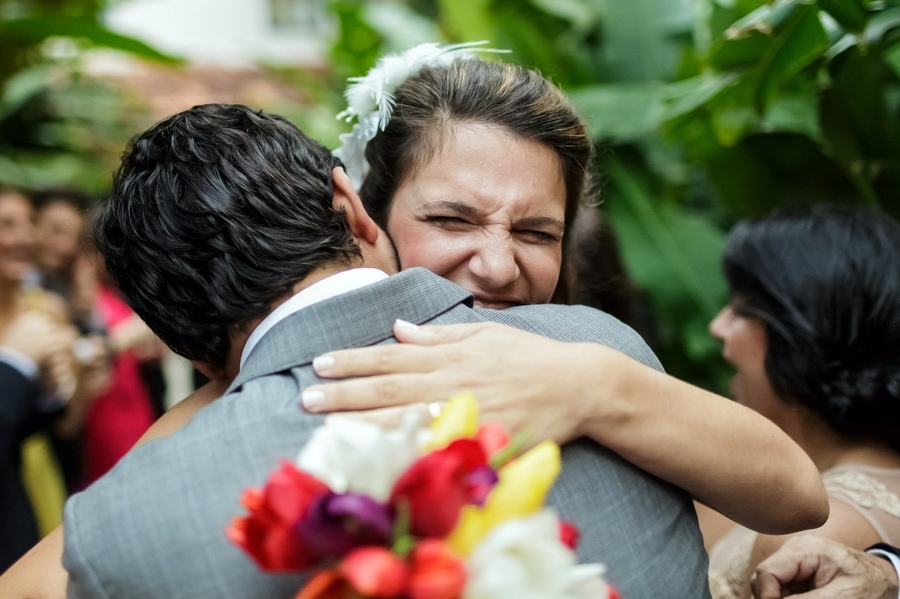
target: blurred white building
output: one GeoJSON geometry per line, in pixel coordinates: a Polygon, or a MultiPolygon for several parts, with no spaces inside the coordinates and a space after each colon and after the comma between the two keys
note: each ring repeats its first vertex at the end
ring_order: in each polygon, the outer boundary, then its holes
{"type": "Polygon", "coordinates": [[[326,13],[324,0],[126,0],[112,4],[105,17],[107,26],[115,31],[141,39],[161,50],[199,65],[239,68],[261,63],[276,64],[318,64],[322,61],[333,26],[326,13]]]}

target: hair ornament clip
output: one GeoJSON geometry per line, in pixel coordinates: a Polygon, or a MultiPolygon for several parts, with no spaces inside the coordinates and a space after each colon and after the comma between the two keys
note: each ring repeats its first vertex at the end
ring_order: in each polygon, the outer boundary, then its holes
{"type": "Polygon", "coordinates": [[[370,169],[365,157],[365,150],[368,142],[389,123],[394,105],[394,91],[405,81],[426,67],[447,65],[458,59],[472,57],[474,52],[506,53],[510,50],[477,48],[488,41],[479,41],[442,46],[437,43],[420,44],[401,53],[383,56],[364,77],[354,77],[349,79],[352,83],[344,94],[348,102],[347,108],[338,114],[337,118],[349,122],[356,118],[356,122],[350,132],[340,135],[341,146],[332,153],[344,163],[354,187],[358,190],[370,169]]]}

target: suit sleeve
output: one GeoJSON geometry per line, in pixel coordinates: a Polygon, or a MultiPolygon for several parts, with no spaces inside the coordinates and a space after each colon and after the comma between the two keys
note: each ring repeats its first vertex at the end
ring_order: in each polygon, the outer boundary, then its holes
{"type": "Polygon", "coordinates": [[[24,375],[20,371],[4,361],[0,359],[0,451],[5,455],[9,455],[20,440],[20,434],[24,426],[33,413],[33,407],[39,393],[39,387],[34,381],[24,375]]]}
{"type": "Polygon", "coordinates": [[[533,332],[556,340],[568,342],[586,342],[597,343],[614,349],[645,365],[660,371],[664,370],[661,363],[643,339],[632,329],[614,317],[601,311],[584,306],[571,306],[540,305],[518,307],[500,311],[489,311],[491,320],[533,332]]]}

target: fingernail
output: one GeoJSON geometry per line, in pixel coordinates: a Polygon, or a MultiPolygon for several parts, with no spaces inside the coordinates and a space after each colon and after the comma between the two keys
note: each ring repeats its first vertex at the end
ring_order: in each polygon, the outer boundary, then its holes
{"type": "Polygon", "coordinates": [[[325,395],[323,391],[315,390],[304,390],[301,394],[301,401],[305,409],[309,411],[316,411],[324,405],[325,399],[325,395]]]}
{"type": "Polygon", "coordinates": [[[419,329],[418,325],[411,322],[400,319],[395,319],[395,325],[400,329],[406,331],[413,331],[419,329]]]}
{"type": "Polygon", "coordinates": [[[335,363],[334,357],[328,355],[318,356],[319,357],[314,358],[313,363],[313,367],[316,372],[321,374],[330,369],[334,367],[335,363]]]}

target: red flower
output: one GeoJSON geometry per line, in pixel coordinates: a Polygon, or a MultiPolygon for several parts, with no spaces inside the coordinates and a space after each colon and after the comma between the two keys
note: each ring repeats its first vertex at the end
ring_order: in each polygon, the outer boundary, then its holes
{"type": "Polygon", "coordinates": [[[466,582],[465,564],[455,555],[454,555],[445,541],[437,539],[424,539],[417,544],[410,556],[410,573],[407,593],[410,599],[456,599],[461,596],[466,582]]]}
{"type": "Polygon", "coordinates": [[[560,541],[570,549],[574,551],[577,547],[580,538],[580,534],[577,528],[572,523],[561,520],[559,522],[559,535],[560,541]]]}
{"type": "Polygon", "coordinates": [[[407,567],[403,560],[394,554],[387,548],[375,546],[367,546],[353,550],[347,555],[339,566],[341,574],[361,595],[378,599],[390,599],[400,596],[406,588],[408,577],[407,567]]]}
{"type": "Polygon", "coordinates": [[[256,488],[245,490],[240,502],[250,511],[248,516],[234,519],[226,533],[230,540],[245,550],[263,570],[275,572],[297,571],[309,567],[317,556],[299,540],[295,528],[296,524],[315,497],[328,491],[328,487],[321,482],[285,461],[279,470],[272,474],[262,489],[256,488]]]}
{"type": "Polygon", "coordinates": [[[389,501],[395,506],[401,498],[407,502],[410,513],[410,533],[422,537],[446,537],[456,525],[460,510],[466,503],[472,503],[468,475],[477,467],[486,464],[486,456],[480,444],[472,439],[457,439],[444,448],[427,454],[412,464],[395,484],[389,501]]]}

